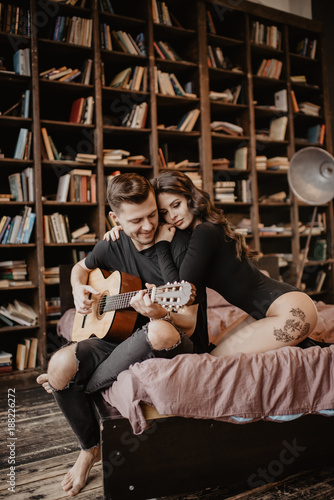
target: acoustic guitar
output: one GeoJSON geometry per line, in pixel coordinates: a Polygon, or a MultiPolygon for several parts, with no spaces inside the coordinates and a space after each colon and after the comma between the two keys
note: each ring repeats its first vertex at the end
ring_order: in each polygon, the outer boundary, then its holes
{"type": "MultiPolygon", "coordinates": [[[[92,271],[89,276],[88,284],[101,293],[97,296],[89,294],[89,299],[93,299],[92,312],[86,315],[76,312],[72,332],[72,341],[80,341],[86,339],[93,335],[101,339],[117,342],[121,342],[132,334],[137,318],[137,312],[130,305],[131,298],[141,289],[142,283],[140,278],[118,271],[110,273],[97,268],[92,271]]],[[[187,282],[181,282],[155,287],[148,291],[152,301],[160,304],[168,310],[175,310],[187,304],[191,298],[193,291],[192,285],[187,282]]]]}

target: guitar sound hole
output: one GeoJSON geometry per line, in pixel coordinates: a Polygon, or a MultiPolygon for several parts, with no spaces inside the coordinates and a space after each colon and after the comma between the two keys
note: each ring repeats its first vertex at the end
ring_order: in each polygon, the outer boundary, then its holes
{"type": "Polygon", "coordinates": [[[106,300],[109,295],[108,289],[102,293],[100,298],[98,302],[97,309],[96,314],[97,312],[97,319],[102,319],[103,317],[106,313],[106,300]]]}

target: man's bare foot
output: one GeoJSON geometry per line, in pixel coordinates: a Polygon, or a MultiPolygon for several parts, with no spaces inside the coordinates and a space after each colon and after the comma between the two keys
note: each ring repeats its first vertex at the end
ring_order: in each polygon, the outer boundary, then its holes
{"type": "Polygon", "coordinates": [[[91,469],[93,465],[101,459],[101,454],[100,445],[95,447],[88,450],[81,450],[78,459],[74,465],[68,472],[61,483],[64,491],[67,491],[69,496],[74,496],[79,493],[81,489],[85,486],[91,469]]]}
{"type": "Polygon", "coordinates": [[[47,392],[50,394],[52,394],[52,390],[49,384],[48,379],[48,375],[49,374],[45,373],[40,375],[36,378],[37,383],[41,384],[46,391],[47,392]]]}

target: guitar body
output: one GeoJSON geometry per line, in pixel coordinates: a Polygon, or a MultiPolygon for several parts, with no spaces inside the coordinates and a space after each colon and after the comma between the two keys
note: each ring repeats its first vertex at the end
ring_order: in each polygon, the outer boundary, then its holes
{"type": "Polygon", "coordinates": [[[93,294],[90,298],[94,301],[92,307],[92,313],[85,315],[76,312],[72,332],[72,341],[79,341],[84,340],[94,335],[98,338],[119,343],[123,341],[131,335],[133,331],[137,317],[136,311],[130,309],[126,309],[114,311],[101,312],[101,302],[104,298],[130,292],[141,289],[142,285],[140,278],[122,272],[116,271],[110,273],[97,268],[92,271],[89,276],[88,284],[101,293],[96,299],[93,294]]]}

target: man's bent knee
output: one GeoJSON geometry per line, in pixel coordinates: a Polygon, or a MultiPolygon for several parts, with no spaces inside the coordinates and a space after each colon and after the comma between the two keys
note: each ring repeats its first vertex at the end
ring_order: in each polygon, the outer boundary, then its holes
{"type": "Polygon", "coordinates": [[[163,320],[156,320],[149,323],[148,328],[148,339],[152,348],[155,350],[169,349],[176,345],[180,342],[180,334],[176,328],[172,324],[167,321],[163,320]]]}
{"type": "Polygon", "coordinates": [[[50,360],[48,367],[48,378],[50,386],[55,390],[61,390],[67,387],[68,384],[72,379],[76,373],[78,368],[77,363],[75,351],[76,347],[76,344],[73,344],[61,349],[54,354],[50,360]]]}

